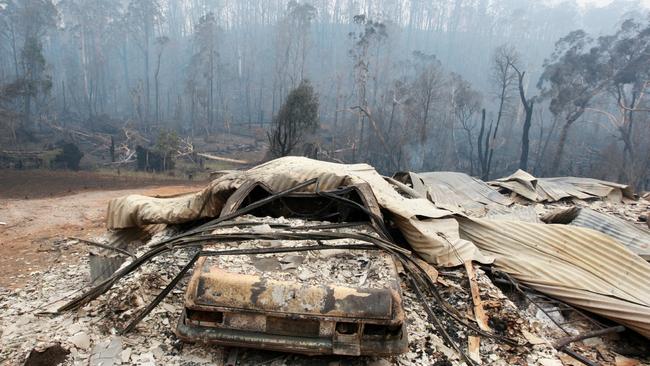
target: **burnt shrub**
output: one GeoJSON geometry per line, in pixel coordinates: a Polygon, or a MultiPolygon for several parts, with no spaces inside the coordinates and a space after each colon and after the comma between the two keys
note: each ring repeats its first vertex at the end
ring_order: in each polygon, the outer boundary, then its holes
{"type": "Polygon", "coordinates": [[[171,153],[169,152],[165,155],[157,151],[148,149],[148,148],[138,145],[136,146],[137,166],[137,171],[157,172],[161,172],[173,169],[175,164],[171,153]]]}
{"type": "Polygon", "coordinates": [[[69,142],[60,142],[56,145],[58,145],[61,151],[55,156],[54,161],[55,167],[60,167],[77,171],[79,170],[79,165],[81,160],[84,155],[76,144],[69,142]]]}

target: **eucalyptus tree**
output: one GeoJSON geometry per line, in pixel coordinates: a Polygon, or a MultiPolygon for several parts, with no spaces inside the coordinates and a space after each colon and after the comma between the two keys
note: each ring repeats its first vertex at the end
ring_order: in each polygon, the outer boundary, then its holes
{"type": "Polygon", "coordinates": [[[431,119],[433,112],[434,104],[440,99],[442,94],[445,89],[446,77],[440,61],[433,55],[426,54],[420,51],[413,52],[413,62],[415,75],[412,84],[411,89],[413,97],[416,102],[412,105],[416,109],[415,116],[418,121],[419,140],[422,145],[428,141],[431,119]]]}
{"type": "Polygon", "coordinates": [[[349,51],[349,54],[353,61],[354,75],[354,80],[358,105],[357,124],[359,131],[354,143],[352,160],[356,160],[356,155],[357,151],[363,151],[363,142],[365,134],[367,114],[369,104],[368,101],[367,90],[371,66],[370,49],[378,43],[384,42],[388,37],[387,29],[384,23],[367,18],[364,14],[353,16],[353,21],[359,30],[348,33],[353,44],[349,51]]]}
{"type": "Polygon", "coordinates": [[[598,40],[598,50],[601,54],[602,70],[604,77],[608,77],[607,93],[612,99],[614,107],[610,112],[606,106],[600,107],[593,106],[589,110],[604,114],[616,130],[623,144],[622,155],[622,162],[618,178],[635,185],[644,175],[639,164],[645,164],[637,159],[637,150],[644,147],[642,143],[643,129],[637,129],[638,119],[642,121],[642,117],[650,115],[650,108],[643,104],[648,102],[647,94],[650,90],[650,25],[650,21],[644,24],[632,19],[626,19],[621,25],[619,30],[611,36],[601,36],[598,40]]]}
{"type": "Polygon", "coordinates": [[[276,28],[275,53],[274,98],[281,101],[285,93],[286,88],[295,88],[305,77],[305,72],[308,52],[310,45],[310,38],[311,26],[317,14],[315,7],[308,3],[300,3],[294,0],[290,0],[287,5],[286,14],[278,22],[276,28]]]}
{"type": "Polygon", "coordinates": [[[544,70],[538,83],[542,97],[550,100],[550,110],[555,117],[563,121],[556,147],[555,153],[547,170],[548,174],[556,175],[560,167],[569,131],[573,125],[585,112],[591,105],[596,95],[602,92],[607,84],[607,79],[604,73],[601,53],[590,36],[582,30],[570,32],[556,43],[555,50],[551,56],[544,64],[544,70]]]}
{"type": "Polygon", "coordinates": [[[472,88],[472,85],[457,74],[451,74],[452,98],[452,106],[454,115],[467,137],[467,144],[468,150],[467,157],[470,167],[469,172],[470,176],[475,174],[474,145],[474,138],[473,133],[477,126],[475,119],[476,114],[481,110],[482,97],[480,93],[472,88]]]}

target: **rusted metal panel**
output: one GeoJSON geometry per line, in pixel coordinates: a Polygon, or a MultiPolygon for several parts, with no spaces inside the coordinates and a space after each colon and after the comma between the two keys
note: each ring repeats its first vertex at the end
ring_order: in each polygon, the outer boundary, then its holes
{"type": "Polygon", "coordinates": [[[198,265],[203,273],[192,278],[186,300],[188,306],[199,308],[210,307],[263,311],[271,313],[331,316],[339,318],[349,318],[362,317],[370,319],[391,320],[393,311],[393,297],[397,297],[397,292],[393,289],[359,289],[328,285],[322,286],[305,286],[297,282],[269,280],[253,275],[237,274],[228,272],[218,268],[206,266],[206,262],[203,258],[198,265]]]}
{"type": "Polygon", "coordinates": [[[408,349],[408,342],[405,324],[392,327],[386,327],[359,322],[354,334],[345,334],[335,331],[337,323],[333,321],[319,320],[319,329],[330,328],[335,330],[327,334],[319,334],[318,336],[279,334],[258,330],[245,330],[233,328],[210,326],[197,326],[187,320],[187,314],[183,312],[176,329],[176,335],[185,342],[199,342],[224,346],[249,347],[266,350],[283,351],[312,355],[332,354],[357,356],[362,355],[385,356],[405,353],[408,349]],[[384,327],[386,331],[376,331],[377,327],[384,327]]]}
{"type": "Polygon", "coordinates": [[[186,292],[185,311],[178,324],[176,331],[180,339],[190,342],[202,342],[227,346],[247,347],[310,354],[369,355],[390,355],[406,352],[408,344],[404,313],[396,268],[392,258],[387,253],[381,253],[382,265],[389,265],[391,279],[385,288],[366,288],[328,284],[310,285],[295,281],[284,281],[272,279],[265,275],[255,275],[229,272],[217,266],[206,257],[199,260],[186,292]]]}

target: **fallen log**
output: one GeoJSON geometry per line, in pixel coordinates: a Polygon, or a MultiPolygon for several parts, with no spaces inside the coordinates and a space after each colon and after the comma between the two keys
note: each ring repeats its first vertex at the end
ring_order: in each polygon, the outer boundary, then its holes
{"type": "Polygon", "coordinates": [[[205,153],[197,153],[197,155],[210,160],[214,160],[219,161],[228,162],[236,164],[250,164],[250,162],[243,160],[221,157],[205,153]]]}

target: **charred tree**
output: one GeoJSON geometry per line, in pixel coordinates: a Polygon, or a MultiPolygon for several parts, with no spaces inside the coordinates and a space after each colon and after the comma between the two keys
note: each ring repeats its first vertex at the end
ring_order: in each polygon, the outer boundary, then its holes
{"type": "Polygon", "coordinates": [[[527,98],[525,94],[524,81],[525,71],[521,71],[513,64],[513,68],[517,74],[518,80],[518,85],[520,100],[524,109],[525,114],[521,142],[521,152],[519,164],[519,169],[528,170],[529,146],[530,143],[529,134],[532,122],[533,109],[534,105],[534,98],[527,98]]]}

